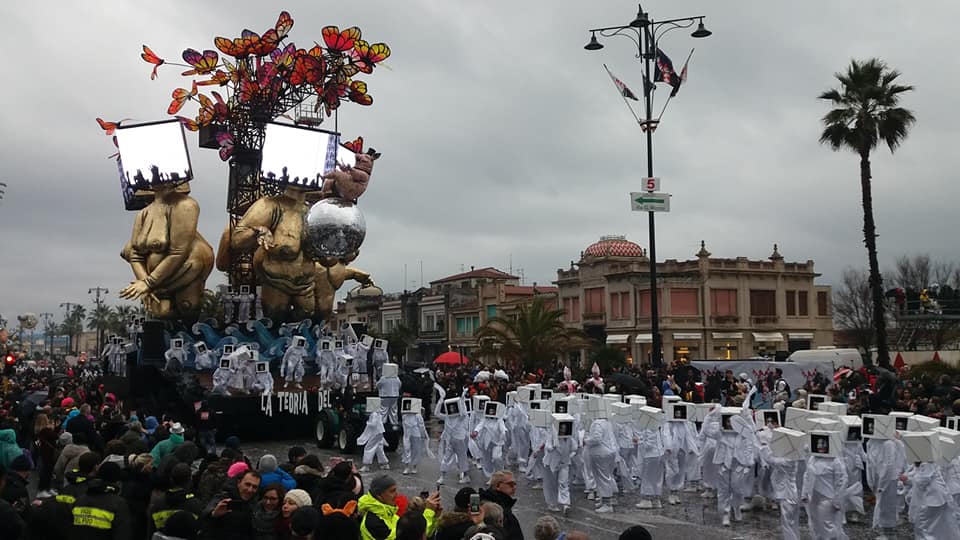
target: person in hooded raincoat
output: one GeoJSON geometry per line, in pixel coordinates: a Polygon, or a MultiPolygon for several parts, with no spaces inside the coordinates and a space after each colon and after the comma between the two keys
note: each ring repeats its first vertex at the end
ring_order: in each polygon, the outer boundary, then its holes
{"type": "Polygon", "coordinates": [[[596,513],[609,513],[613,511],[612,499],[617,490],[617,486],[614,476],[619,447],[612,423],[605,416],[605,412],[601,411],[591,424],[588,432],[584,438],[584,446],[590,457],[591,470],[596,483],[596,513]]]}
{"type": "Polygon", "coordinates": [[[847,484],[846,467],[841,457],[829,457],[816,454],[811,454],[806,463],[801,500],[806,506],[809,527],[815,540],[841,540],[847,538],[843,528],[844,522],[844,500],[847,484]]]}
{"type": "Polygon", "coordinates": [[[900,505],[900,496],[897,491],[899,477],[905,469],[906,463],[905,451],[901,441],[893,439],[885,439],[869,438],[866,445],[866,470],[867,482],[876,497],[876,501],[872,523],[873,529],[892,529],[896,527],[900,505]]]}
{"type": "Polygon", "coordinates": [[[468,472],[470,464],[467,455],[468,424],[469,420],[465,412],[465,404],[462,398],[458,400],[457,414],[447,414],[445,410],[445,391],[438,385],[434,387],[438,389],[439,397],[436,405],[435,414],[444,424],[444,428],[440,438],[440,475],[436,484],[443,484],[445,475],[455,464],[459,472],[459,483],[464,484],[469,482],[468,472]]]}
{"type": "Polygon", "coordinates": [[[730,418],[732,430],[722,430],[719,422],[705,422],[703,428],[707,436],[718,440],[713,461],[718,467],[718,512],[722,517],[722,524],[729,527],[731,509],[735,521],[742,521],[742,512],[741,505],[746,498],[752,496],[757,447],[754,422],[749,405],[754,390],[753,388],[744,400],[740,414],[730,418]]]}
{"type": "Polygon", "coordinates": [[[919,540],[960,540],[960,530],[956,521],[957,510],[938,465],[934,463],[916,463],[898,478],[909,489],[907,497],[909,504],[908,517],[914,528],[914,539],[919,540]]]}
{"type": "Polygon", "coordinates": [[[669,491],[668,502],[672,504],[679,504],[680,500],[676,493],[684,488],[684,482],[693,467],[697,467],[700,450],[697,444],[695,426],[688,420],[682,421],[667,421],[662,428],[664,447],[666,452],[664,463],[666,471],[666,483],[669,491]]]}
{"type": "Polygon", "coordinates": [[[530,424],[528,415],[524,408],[523,404],[516,400],[508,406],[504,420],[507,427],[510,439],[509,446],[516,461],[521,468],[525,467],[531,451],[530,432],[530,424]]]}
{"type": "Polygon", "coordinates": [[[503,419],[489,416],[483,415],[471,434],[471,438],[476,441],[479,449],[482,469],[487,478],[491,477],[493,473],[503,468],[504,459],[503,447],[507,432],[503,419]]]}
{"type": "Polygon", "coordinates": [[[640,489],[641,501],[635,505],[640,509],[663,508],[661,499],[664,481],[664,461],[665,451],[663,443],[663,435],[660,427],[637,429],[635,433],[638,441],[638,456],[641,461],[641,474],[640,489]]]}
{"type": "Polygon", "coordinates": [[[545,468],[543,480],[543,494],[548,511],[561,511],[566,514],[571,503],[570,494],[570,470],[573,457],[579,449],[579,442],[575,433],[568,435],[560,435],[555,429],[551,429],[544,445],[544,455],[543,460],[545,468]]]}
{"type": "Polygon", "coordinates": [[[844,441],[843,458],[847,474],[847,485],[844,496],[844,510],[847,515],[847,521],[854,523],[861,522],[860,516],[864,514],[862,475],[866,456],[861,439],[848,439],[844,441]]]}
{"type": "MultiPolygon", "coordinates": [[[[779,502],[781,529],[784,540],[800,540],[799,509],[799,494],[796,480],[797,476],[797,460],[790,460],[773,455],[769,446],[770,437],[759,437],[759,441],[764,441],[759,448],[759,456],[769,469],[770,473],[770,496],[779,502]]],[[[764,429],[769,432],[769,427],[764,429]]]]}

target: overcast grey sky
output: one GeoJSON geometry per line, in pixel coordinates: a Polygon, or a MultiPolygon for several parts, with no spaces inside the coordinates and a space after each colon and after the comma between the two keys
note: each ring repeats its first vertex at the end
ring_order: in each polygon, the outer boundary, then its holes
{"type": "MultiPolygon", "coordinates": [[[[141,43],[174,61],[184,48],[213,49],[213,36],[237,36],[244,27],[263,32],[285,8],[296,20],[290,38],[300,46],[310,46],[325,25],[360,26],[366,40],[388,42],[393,53],[388,66],[367,78],[373,107],[343,106],[339,128],[350,140],[358,135],[382,153],[361,204],[369,230],[357,265],[390,292],[401,288],[419,285],[422,259],[424,283],[472,266],[522,269],[527,282],[547,283],[602,234],[621,234],[647,247],[646,215],[629,211],[628,192],[639,190],[646,166],[642,135],[604,71],[604,62],[638,94],[642,90],[641,67],[626,39],[607,39],[601,52],[584,51],[588,28],[628,23],[636,14],[636,3],[627,1],[491,0],[480,2],[429,0],[341,2],[292,1],[162,2],[36,0],[0,3],[0,45],[9,58],[0,90],[2,180],[9,184],[0,207],[3,262],[0,266],[0,311],[8,320],[25,311],[62,313],[60,302],[93,303],[88,287],[107,286],[109,304],[133,276],[119,254],[130,233],[134,214],[123,210],[111,145],[93,119],[163,119],[174,87],[190,87],[180,68],[164,65],[154,82],[139,55],[141,43]]],[[[660,1],[644,6],[657,19],[703,14],[714,36],[697,41],[681,30],[669,33],[660,43],[678,67],[695,45],[687,83],[670,105],[654,138],[655,172],[673,198],[671,213],[657,216],[658,258],[691,258],[703,239],[714,256],[767,258],[776,242],[787,261],[814,260],[825,284],[837,281],[845,265],[865,266],[857,157],[818,145],[819,121],[827,106],[815,98],[853,58],[880,57],[903,72],[902,82],[917,86],[903,101],[919,120],[900,151],[878,150],[873,158],[875,207],[882,267],[901,254],[929,253],[934,259],[960,261],[960,243],[951,237],[958,224],[957,141],[958,40],[955,32],[960,6],[956,1],[894,2],[660,1]]],[[[201,206],[200,232],[214,245],[225,223],[227,168],[214,151],[201,149],[189,138],[196,177],[191,191],[201,206]]],[[[665,86],[656,92],[657,111],[668,93],[665,86]]],[[[209,289],[225,280],[217,271],[208,280],[209,289]]]]}

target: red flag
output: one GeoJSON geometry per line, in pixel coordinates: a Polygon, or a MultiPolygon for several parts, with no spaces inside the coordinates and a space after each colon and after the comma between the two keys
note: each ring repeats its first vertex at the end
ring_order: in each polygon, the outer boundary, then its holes
{"type": "Polygon", "coordinates": [[[933,356],[931,361],[939,363],[941,362],[941,359],[938,351],[935,351],[933,356]]]}
{"type": "Polygon", "coordinates": [[[903,368],[906,365],[904,360],[900,352],[898,352],[896,357],[895,358],[894,365],[893,367],[898,370],[903,368]]]}
{"type": "Polygon", "coordinates": [[[625,84],[610,71],[608,67],[604,63],[604,66],[608,73],[611,79],[617,88],[622,97],[634,100],[639,102],[639,99],[636,94],[631,91],[625,84]]]}

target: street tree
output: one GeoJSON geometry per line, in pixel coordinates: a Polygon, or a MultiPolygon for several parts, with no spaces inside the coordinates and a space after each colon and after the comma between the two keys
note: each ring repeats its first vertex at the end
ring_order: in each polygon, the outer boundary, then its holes
{"type": "Polygon", "coordinates": [[[855,152],[860,157],[860,177],[863,217],[864,242],[868,253],[869,281],[873,305],[873,322],[876,335],[878,362],[882,367],[890,369],[890,361],[886,334],[882,280],[877,259],[876,230],[874,219],[871,181],[872,177],[870,155],[882,141],[893,152],[903,142],[916,119],[911,111],[898,106],[903,93],[914,90],[912,86],[896,84],[901,72],[888,68],[883,61],[874,58],[864,61],[852,60],[845,73],[834,74],[841,87],[824,91],[818,98],[828,101],[833,108],[822,118],[824,128],[819,141],[835,150],[847,149],[855,152]]]}
{"type": "Polygon", "coordinates": [[[525,370],[548,369],[555,358],[588,345],[589,341],[581,330],[566,327],[563,322],[564,311],[549,307],[542,297],[535,297],[531,303],[519,306],[517,316],[493,317],[479,329],[476,335],[481,354],[494,354],[503,360],[508,366],[525,370]]]}
{"type": "Polygon", "coordinates": [[[855,344],[864,354],[865,361],[870,362],[872,358],[869,352],[875,341],[875,333],[873,319],[874,313],[868,273],[865,269],[848,267],[843,272],[839,287],[834,289],[833,307],[834,321],[837,328],[847,331],[853,338],[855,344]]]}

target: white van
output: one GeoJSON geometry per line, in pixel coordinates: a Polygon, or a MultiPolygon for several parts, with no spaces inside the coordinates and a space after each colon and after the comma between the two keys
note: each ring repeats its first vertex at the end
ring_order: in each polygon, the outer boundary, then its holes
{"type": "Polygon", "coordinates": [[[800,363],[808,361],[821,361],[828,360],[832,362],[835,370],[845,367],[857,370],[864,366],[862,356],[859,350],[854,348],[817,348],[819,349],[801,350],[793,352],[787,359],[788,362],[793,362],[800,363]]]}

